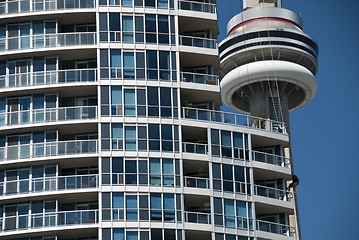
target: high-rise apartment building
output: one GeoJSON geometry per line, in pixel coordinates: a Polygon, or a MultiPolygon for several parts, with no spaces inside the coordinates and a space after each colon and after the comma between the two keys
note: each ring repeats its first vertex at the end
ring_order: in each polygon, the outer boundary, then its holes
{"type": "Polygon", "coordinates": [[[27,240],[195,240],[203,239],[228,240],[299,239],[294,189],[287,190],[292,174],[290,148],[288,111],[301,107],[313,97],[316,88],[314,76],[317,70],[317,43],[303,32],[301,20],[295,13],[281,8],[281,2],[274,0],[245,1],[245,11],[232,19],[228,25],[228,37],[217,47],[218,26],[215,0],[2,0],[0,4],[0,239],[27,240]],[[233,109],[248,114],[221,112],[222,101],[233,109]]]}

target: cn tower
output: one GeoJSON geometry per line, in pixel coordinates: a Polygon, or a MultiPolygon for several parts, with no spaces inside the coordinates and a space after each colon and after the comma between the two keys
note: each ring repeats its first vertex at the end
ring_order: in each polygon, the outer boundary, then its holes
{"type": "MultiPolygon", "coordinates": [[[[232,18],[227,25],[227,36],[219,45],[221,89],[222,101],[234,111],[245,113],[261,118],[261,121],[252,121],[251,125],[265,129],[268,121],[282,121],[286,126],[275,126],[278,132],[286,131],[290,135],[289,120],[289,113],[304,106],[314,97],[317,89],[317,82],[315,76],[318,70],[318,44],[312,37],[304,32],[302,20],[299,15],[282,7],[282,0],[243,0],[243,11],[232,18]]],[[[293,219],[297,229],[296,239],[301,239],[299,219],[296,198],[294,193],[295,209],[295,215],[293,219]]],[[[290,147],[289,152],[291,159],[292,181],[299,181],[294,174],[293,161],[290,147]]]]}

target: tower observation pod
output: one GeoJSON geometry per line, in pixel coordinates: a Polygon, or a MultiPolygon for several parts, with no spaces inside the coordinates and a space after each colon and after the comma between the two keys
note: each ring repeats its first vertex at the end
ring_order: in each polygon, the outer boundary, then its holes
{"type": "MultiPolygon", "coordinates": [[[[318,46],[315,40],[303,31],[301,18],[295,13],[282,7],[281,0],[243,0],[244,11],[233,17],[227,25],[227,37],[219,44],[220,60],[221,95],[223,102],[235,111],[244,112],[262,118],[285,123],[287,131],[289,131],[289,112],[302,107],[314,97],[317,87],[315,76],[318,70],[317,60],[318,54],[318,46]]],[[[278,131],[282,130],[278,125],[278,131]]]]}

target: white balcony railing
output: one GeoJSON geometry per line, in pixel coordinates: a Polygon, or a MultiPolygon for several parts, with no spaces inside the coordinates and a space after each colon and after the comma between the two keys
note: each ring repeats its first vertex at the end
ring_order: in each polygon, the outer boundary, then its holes
{"type": "Polygon", "coordinates": [[[39,109],[29,110],[23,111],[9,112],[0,114],[0,126],[8,126],[30,124],[43,123],[63,121],[81,120],[92,119],[97,119],[97,106],[79,106],[77,107],[65,107],[61,108],[39,109]]]}
{"type": "Polygon", "coordinates": [[[182,147],[182,151],[187,153],[204,154],[208,154],[208,144],[194,143],[187,142],[183,142],[182,147]]]}
{"type": "Polygon", "coordinates": [[[67,141],[51,142],[43,143],[25,144],[12,146],[0,147],[0,162],[9,160],[28,159],[32,159],[46,157],[51,157],[67,155],[90,154],[96,154],[98,149],[97,144],[97,140],[75,140],[71,141],[67,141]]]}
{"type": "Polygon", "coordinates": [[[184,186],[187,187],[196,188],[209,189],[210,187],[210,182],[208,178],[193,177],[185,176],[184,179],[184,186]]]}
{"type": "Polygon", "coordinates": [[[97,81],[97,69],[73,69],[69,70],[46,71],[27,73],[15,74],[11,74],[0,76],[0,88],[12,88],[19,87],[38,86],[55,84],[59,84],[81,82],[93,82],[97,81]]]}
{"type": "Polygon", "coordinates": [[[13,216],[0,218],[0,232],[10,231],[14,231],[34,229],[44,228],[51,227],[62,227],[78,225],[90,224],[94,224],[98,223],[98,210],[78,210],[74,211],[52,212],[36,214],[32,214],[13,216]]]}
{"type": "Polygon", "coordinates": [[[288,201],[291,202],[292,200],[292,194],[291,192],[275,188],[267,187],[266,186],[254,185],[255,195],[271,198],[280,200],[284,201],[288,201]]]}
{"type": "Polygon", "coordinates": [[[194,223],[207,224],[211,224],[211,214],[207,213],[191,212],[186,212],[188,211],[184,212],[185,216],[185,222],[194,223]]]}
{"type": "Polygon", "coordinates": [[[259,220],[256,221],[257,226],[257,230],[271,233],[278,234],[290,237],[294,237],[295,235],[295,228],[288,225],[281,224],[277,223],[259,220]]]}
{"type": "Polygon", "coordinates": [[[180,0],[179,3],[179,9],[184,10],[195,11],[209,13],[216,13],[216,4],[212,3],[201,2],[193,1],[188,1],[180,0]]]}
{"type": "Polygon", "coordinates": [[[52,11],[57,10],[65,10],[85,8],[94,8],[96,1],[92,0],[82,0],[80,1],[66,0],[13,0],[11,1],[5,1],[0,3],[0,15],[5,14],[27,13],[28,12],[52,11]]]}
{"type": "Polygon", "coordinates": [[[287,169],[290,165],[290,159],[285,157],[273,154],[266,153],[257,151],[252,151],[252,160],[254,161],[266,163],[284,167],[287,167],[287,169]]]}
{"type": "Polygon", "coordinates": [[[219,79],[218,75],[201,74],[197,73],[183,72],[181,72],[181,81],[183,82],[187,82],[203,84],[219,86],[219,79]]]}
{"type": "Polygon", "coordinates": [[[33,35],[29,35],[25,36],[4,38],[0,39],[0,52],[3,51],[24,50],[29,49],[52,48],[57,47],[85,45],[96,45],[96,32],[82,32],[80,33],[61,33],[55,34],[33,35]]]}
{"type": "Polygon", "coordinates": [[[180,45],[187,46],[195,47],[212,49],[216,49],[217,47],[217,40],[215,39],[204,38],[187,36],[180,36],[180,45]]]}
{"type": "Polygon", "coordinates": [[[286,134],[285,125],[284,123],[252,116],[244,114],[232,113],[220,111],[211,110],[185,107],[182,107],[182,118],[188,119],[192,119],[196,120],[217,122],[222,123],[257,128],[270,131],[282,133],[286,134]]]}
{"type": "Polygon", "coordinates": [[[48,177],[18,180],[2,182],[0,184],[0,195],[14,195],[45,192],[52,191],[72,190],[79,189],[98,188],[98,174],[91,174],[89,175],[78,175],[66,176],[48,177]]]}

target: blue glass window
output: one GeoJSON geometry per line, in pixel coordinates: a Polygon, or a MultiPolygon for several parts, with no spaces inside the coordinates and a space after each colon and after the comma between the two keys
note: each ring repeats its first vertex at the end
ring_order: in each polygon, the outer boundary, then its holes
{"type": "Polygon", "coordinates": [[[138,232],[136,231],[126,231],[126,240],[138,240],[138,232]]]}
{"type": "Polygon", "coordinates": [[[126,79],[134,79],[135,75],[135,69],[134,71],[135,66],[134,59],[134,53],[132,52],[124,52],[123,55],[123,69],[124,67],[123,73],[123,77],[126,79]]]}
{"type": "Polygon", "coordinates": [[[131,16],[124,16],[122,17],[123,31],[123,42],[132,42],[134,41],[133,30],[133,17],[131,16]]]}
{"type": "Polygon", "coordinates": [[[157,0],[157,4],[159,8],[168,8],[168,0],[157,0]]]}
{"type": "Polygon", "coordinates": [[[163,180],[163,185],[166,186],[174,186],[174,175],[173,164],[173,160],[171,159],[163,159],[162,162],[163,180]]]}
{"type": "Polygon", "coordinates": [[[230,227],[235,227],[235,217],[234,200],[226,199],[224,199],[224,206],[225,222],[225,226],[230,227]]]}
{"type": "Polygon", "coordinates": [[[135,97],[135,89],[125,89],[124,92],[124,105],[125,103],[124,110],[124,115],[127,116],[135,116],[136,112],[135,97]]]}
{"type": "Polygon", "coordinates": [[[112,124],[112,148],[115,149],[122,149],[123,130],[123,125],[119,123],[116,123],[112,124]]]}
{"type": "Polygon", "coordinates": [[[133,6],[133,0],[121,0],[122,7],[123,6],[133,6]]]}
{"type": "MultiPolygon", "coordinates": [[[[114,228],[113,231],[113,240],[124,240],[124,229],[114,228]]],[[[105,237],[104,239],[106,239],[105,237]]]]}
{"type": "Polygon", "coordinates": [[[163,198],[164,216],[164,220],[167,221],[174,221],[175,219],[175,207],[174,194],[163,194],[163,198]]]}
{"type": "Polygon", "coordinates": [[[150,197],[151,215],[151,220],[162,220],[162,207],[161,194],[159,193],[151,193],[150,197]]]}
{"type": "Polygon", "coordinates": [[[135,160],[126,160],[125,163],[125,171],[126,173],[125,178],[125,182],[126,184],[135,185],[137,184],[137,161],[135,160]]]}
{"type": "Polygon", "coordinates": [[[136,150],[136,127],[134,126],[126,126],[125,129],[125,149],[128,150],[136,150]]]}
{"type": "Polygon", "coordinates": [[[138,220],[138,212],[137,207],[138,209],[137,200],[137,195],[126,195],[126,219],[129,220],[138,220]]]}
{"type": "Polygon", "coordinates": [[[112,86],[111,89],[111,105],[112,103],[111,109],[112,115],[122,115],[122,87],[120,86],[112,86]]]}
{"type": "Polygon", "coordinates": [[[153,185],[161,185],[161,170],[160,159],[154,158],[150,158],[150,184],[153,185]]]}

